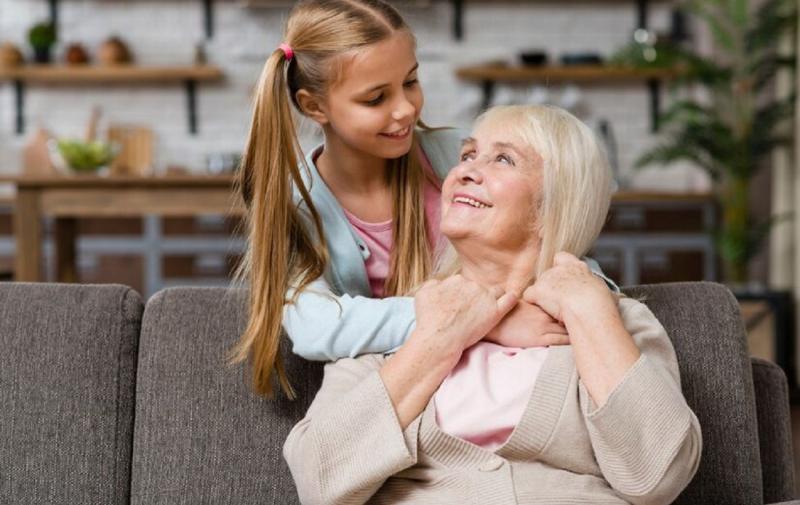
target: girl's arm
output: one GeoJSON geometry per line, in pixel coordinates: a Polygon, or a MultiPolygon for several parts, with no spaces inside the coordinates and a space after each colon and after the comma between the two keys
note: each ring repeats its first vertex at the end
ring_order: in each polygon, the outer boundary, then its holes
{"type": "Polygon", "coordinates": [[[284,307],[283,326],[293,345],[293,352],[309,360],[331,361],[344,357],[355,357],[362,354],[392,352],[402,345],[415,326],[414,298],[410,297],[395,297],[376,299],[361,296],[335,295],[328,282],[322,277],[313,282],[299,294],[295,303],[289,303],[284,307]]]}
{"type": "MultiPolygon", "coordinates": [[[[375,299],[362,296],[336,295],[326,280],[322,277],[311,283],[298,297],[296,303],[285,305],[282,325],[293,344],[293,352],[308,360],[328,361],[370,353],[393,353],[408,339],[415,326],[416,320],[413,297],[391,297],[375,299]]],[[[540,345],[563,344],[547,319],[532,318],[520,322],[524,331],[513,325],[494,333],[492,341],[505,345],[523,347],[540,345]]],[[[583,258],[594,274],[602,278],[612,291],[618,291],[616,285],[604,276],[597,263],[589,258],[583,258]]]]}

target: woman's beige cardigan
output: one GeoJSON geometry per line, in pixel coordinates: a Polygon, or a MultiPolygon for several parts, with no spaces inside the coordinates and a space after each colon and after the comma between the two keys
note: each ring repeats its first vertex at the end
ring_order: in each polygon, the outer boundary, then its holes
{"type": "Polygon", "coordinates": [[[688,485],[698,466],[702,447],[699,423],[682,396],[676,356],[664,329],[647,307],[636,300],[622,299],[619,305],[626,328],[632,334],[642,354],[601,408],[596,409],[576,370],[571,346],[552,347],[539,375],[524,414],[506,444],[492,452],[442,432],[436,424],[433,400],[419,417],[402,431],[378,371],[387,358],[381,355],[368,355],[353,359],[342,359],[326,366],[323,383],[305,418],[294,427],[283,449],[303,504],[354,504],[371,503],[432,505],[503,504],[668,504],[688,485]]]}

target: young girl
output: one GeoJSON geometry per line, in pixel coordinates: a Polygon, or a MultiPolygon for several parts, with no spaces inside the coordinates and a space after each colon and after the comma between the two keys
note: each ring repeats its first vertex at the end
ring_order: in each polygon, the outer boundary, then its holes
{"type": "MultiPolygon", "coordinates": [[[[438,240],[440,182],[457,162],[463,136],[455,129],[429,129],[419,120],[424,98],[418,82],[414,35],[396,10],[382,0],[304,0],[293,8],[288,19],[283,43],[268,58],[258,84],[250,132],[242,163],[240,186],[248,211],[248,247],[239,271],[249,287],[249,321],[233,353],[234,362],[252,358],[254,386],[258,393],[272,395],[274,373],[287,396],[294,396],[279,357],[281,328],[285,328],[296,353],[308,359],[326,360],[392,351],[403,343],[415,325],[414,298],[403,296],[429,276],[438,240]],[[292,116],[292,106],[322,127],[325,143],[302,157],[292,116]]],[[[564,342],[565,330],[536,306],[523,303],[488,337],[506,345],[528,346],[564,342]],[[516,342],[510,330],[517,325],[541,336],[536,342],[516,342]]]]}

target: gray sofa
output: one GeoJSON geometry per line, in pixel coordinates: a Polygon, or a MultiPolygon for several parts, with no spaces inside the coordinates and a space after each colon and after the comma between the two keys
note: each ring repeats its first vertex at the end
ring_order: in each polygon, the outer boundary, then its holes
{"type": "MultiPolygon", "coordinates": [[[[300,395],[297,401],[259,399],[250,392],[246,366],[225,366],[224,353],[235,341],[245,321],[243,292],[220,289],[178,288],[159,292],[144,305],[136,292],[124,286],[61,285],[0,283],[0,504],[293,504],[298,500],[281,453],[282,443],[291,426],[302,417],[321,381],[322,365],[287,356],[289,374],[300,395]]],[[[675,503],[684,504],[755,504],[785,502],[793,498],[793,471],[787,383],[783,372],[772,363],[748,358],[736,301],[724,287],[707,282],[633,287],[627,293],[644,299],[669,331],[679,358],[685,395],[700,420],[704,438],[702,462],[695,479],[675,503]]]]}

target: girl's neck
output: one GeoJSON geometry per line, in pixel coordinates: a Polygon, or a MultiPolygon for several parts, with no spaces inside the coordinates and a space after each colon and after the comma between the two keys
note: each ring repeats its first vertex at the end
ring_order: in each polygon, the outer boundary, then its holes
{"type": "Polygon", "coordinates": [[[348,194],[366,194],[385,191],[389,188],[387,160],[353,149],[334,136],[327,135],[323,150],[316,162],[317,169],[325,182],[337,196],[348,194]]]}

